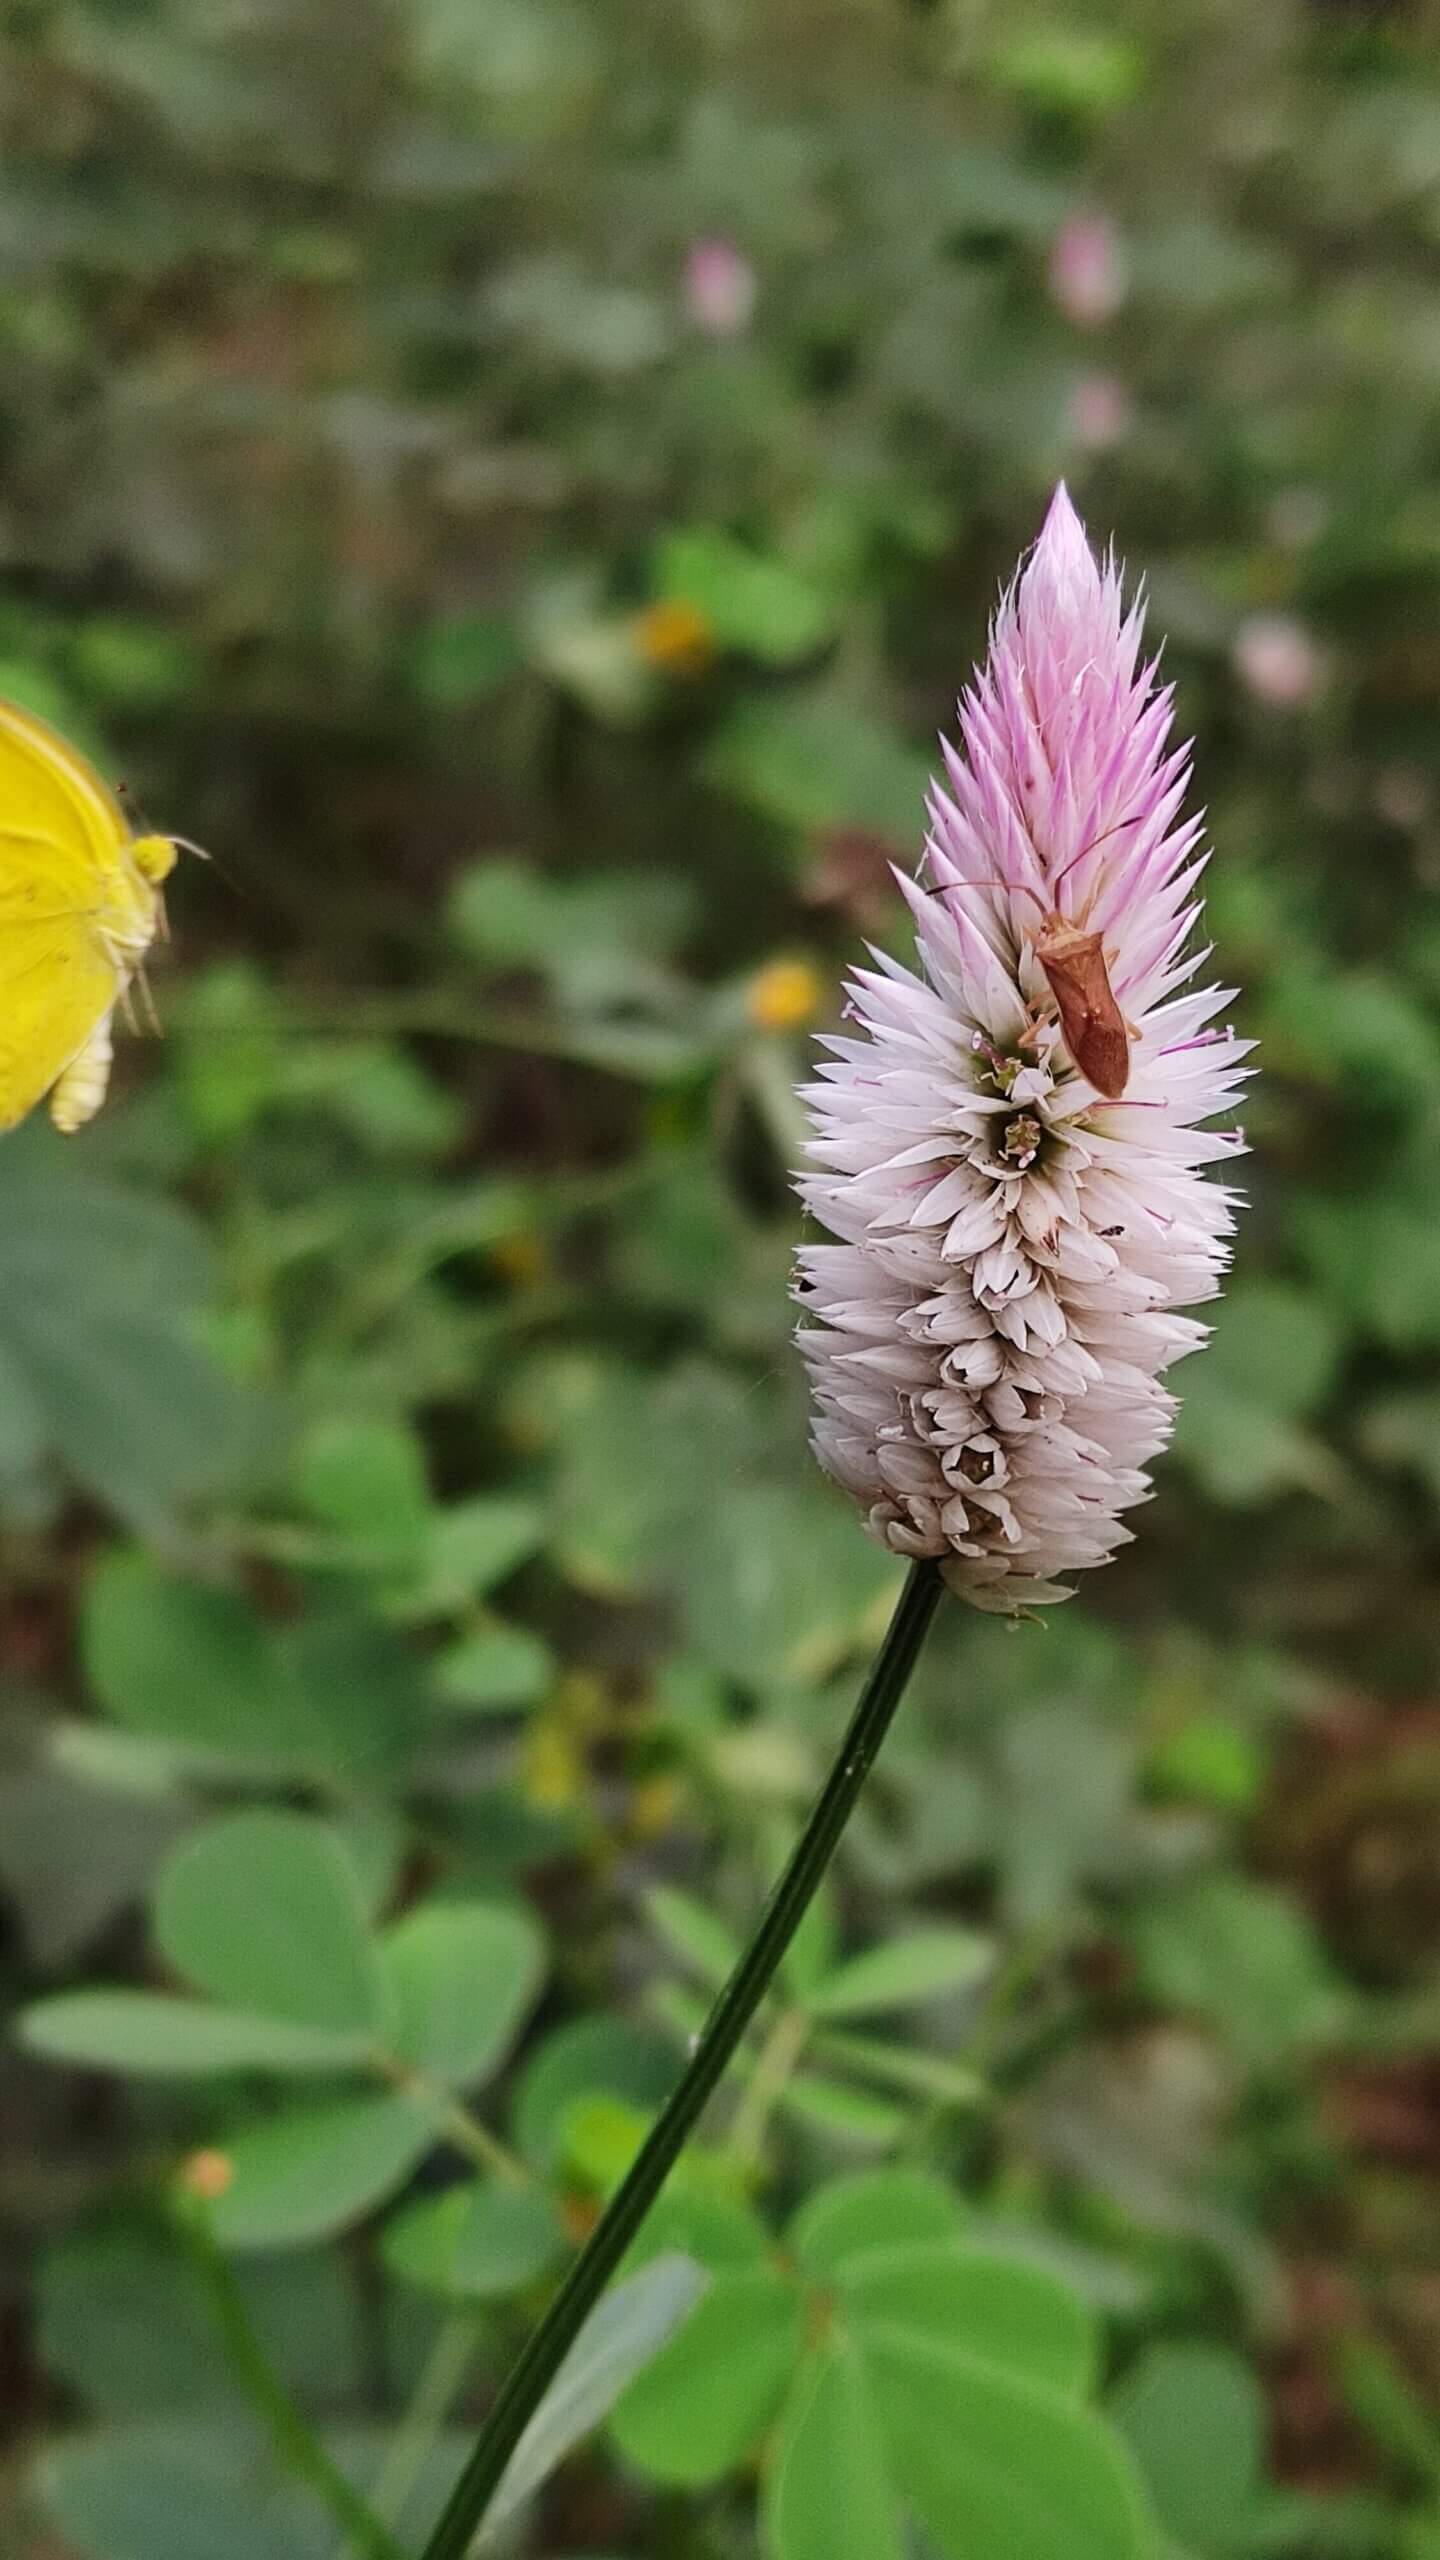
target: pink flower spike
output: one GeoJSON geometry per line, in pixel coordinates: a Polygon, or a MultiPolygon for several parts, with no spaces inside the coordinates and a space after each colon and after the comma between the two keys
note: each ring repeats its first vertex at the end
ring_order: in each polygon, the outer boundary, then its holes
{"type": "Polygon", "coordinates": [[[1203,1327],[1174,1312],[1215,1295],[1228,1260],[1237,1195],[1204,1171],[1239,1149],[1239,1132],[1204,1126],[1233,1110],[1250,1044],[1212,1021],[1234,990],[1195,988],[1199,821],[1182,816],[1189,753],[1169,748],[1169,698],[1141,656],[1142,611],[1125,605],[1114,562],[1098,563],[1062,485],[1035,546],[998,606],[986,662],[959,705],[963,755],[946,746],[947,789],[930,794],[931,838],[921,884],[904,884],[918,933],[915,969],[889,962],[852,977],[848,1007],[861,1036],[841,1042],[804,1096],[814,1134],[800,1197],[830,1238],[799,1254],[800,1345],[812,1378],[816,1455],[862,1506],[871,1533],[898,1554],[942,1558],[947,1581],[978,1607],[1008,1612],[1071,1595],[1056,1577],[1102,1564],[1128,1535],[1121,1516],[1149,1493],[1148,1465],[1167,1441],[1177,1406],[1161,1374],[1204,1339],[1203,1327]]]}

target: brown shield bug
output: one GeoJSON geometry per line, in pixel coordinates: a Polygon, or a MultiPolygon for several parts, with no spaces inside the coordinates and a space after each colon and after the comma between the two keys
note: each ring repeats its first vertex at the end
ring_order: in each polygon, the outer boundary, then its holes
{"type": "MultiPolygon", "coordinates": [[[[1041,914],[1033,948],[1053,998],[1064,1039],[1077,1068],[1106,1099],[1119,1099],[1128,1084],[1132,1035],[1111,986],[1101,935],[1085,929],[1083,920],[1067,920],[1057,904],[1047,908],[1038,892],[1026,885],[999,880],[956,882],[955,888],[997,886],[1031,899],[1041,914]]],[[[1102,835],[1081,849],[1057,876],[1054,886],[1057,894],[1067,875],[1102,840],[1102,835]]],[[[1130,819],[1106,831],[1110,836],[1139,821],[1130,819]]],[[[931,894],[946,894],[942,887],[931,894]]]]}

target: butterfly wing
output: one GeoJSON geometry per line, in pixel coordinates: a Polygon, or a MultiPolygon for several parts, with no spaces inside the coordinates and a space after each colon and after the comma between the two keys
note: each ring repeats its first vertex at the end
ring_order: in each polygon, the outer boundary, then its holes
{"type": "Polygon", "coordinates": [[[154,928],[154,897],[126,857],[130,831],[123,810],[91,767],[36,716],[0,700],[0,1131],[15,1126],[64,1073],[118,997],[130,952],[143,949],[154,928]]]}
{"type": "Polygon", "coordinates": [[[113,870],[131,833],[124,810],[89,763],[38,716],[0,699],[0,870],[6,877],[30,845],[47,845],[65,862],[77,886],[113,870]]]}
{"type": "Polygon", "coordinates": [[[0,903],[0,1132],[14,1127],[39,1102],[82,1049],[120,991],[121,974],[81,912],[12,925],[0,903]]]}

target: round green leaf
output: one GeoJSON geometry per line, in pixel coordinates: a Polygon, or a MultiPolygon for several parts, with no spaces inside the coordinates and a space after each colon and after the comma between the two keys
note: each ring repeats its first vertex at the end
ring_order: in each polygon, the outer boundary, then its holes
{"type": "Polygon", "coordinates": [[[687,2187],[676,2175],[647,2215],[625,2263],[633,2267],[667,2251],[684,2255],[712,2273],[729,2273],[766,2264],[773,2250],[767,2229],[753,2208],[739,2197],[694,2184],[687,2187]]]}
{"type": "Polygon", "coordinates": [[[1133,2451],[1164,2527],[1176,2542],[1199,2553],[1228,2552],[1245,2542],[1261,2492],[1265,2422],[1262,2395],[1253,2375],[1237,2356],[1221,2348],[1198,2343],[1157,2345],[1127,2374],[1110,2402],[1111,2414],[1133,2451]]]}
{"type": "Polygon", "coordinates": [[[866,2375],[853,2344],[837,2336],[807,2361],[797,2381],[767,2482],[764,2515],[766,2545],[775,2560],[899,2560],[898,2496],[888,2474],[884,2447],[866,2375]]]}
{"type": "Polygon", "coordinates": [[[288,1700],[262,1624],[240,1598],[168,1575],[143,1555],[118,1553],[105,1559],[87,1581],[82,1607],[81,1646],[89,1683],[107,1712],[130,1731],[195,1747],[233,1760],[285,1758],[288,1735],[288,1700]]]}
{"type": "Polygon", "coordinates": [[[546,1521],[538,1505],[518,1498],[477,1496],[432,1514],[427,1527],[412,1606],[416,1614],[462,1611],[508,1579],[543,1543],[546,1521]]]}
{"type": "Polygon", "coordinates": [[[381,2020],[380,1983],[358,1876],[338,1837],[318,1819],[287,1811],[251,1811],[223,1817],[182,1844],[160,1874],[153,1903],[157,1941],[174,1969],[224,2003],[300,2025],[360,2036],[377,2031],[381,2020]]]}
{"type": "Polygon", "coordinates": [[[183,2077],[254,2070],[284,2074],[331,2072],[357,2060],[365,2052],[365,2039],[268,2017],[248,2015],[177,1997],[120,1989],[64,1993],[35,2003],[20,2016],[20,2035],[29,2048],[57,2061],[127,2074],[183,2077]]]}
{"type": "Polygon", "coordinates": [[[1093,2380],[1097,2343],[1089,2313],[1064,2285],[1039,2267],[933,2241],[925,2245],[881,2250],[855,2257],[839,2269],[839,2279],[850,2315],[866,2337],[874,2331],[897,2332],[961,2352],[1061,2392],[1081,2394],[1093,2380]]]}
{"type": "Polygon", "coordinates": [[[609,2096],[647,2112],[661,2105],[677,2078],[675,2047],[665,2038],[616,2018],[593,2016],[575,2020],[553,2032],[528,2062],[520,2077],[513,2113],[513,2140],[522,2154],[539,2168],[552,2169],[565,2153],[572,2109],[590,2098],[609,2096]]]}
{"type": "Polygon", "coordinates": [[[1135,2481],[1115,2439],[1099,2420],[1058,2393],[907,2329],[888,2327],[866,2333],[865,2352],[893,2471],[946,2560],[1115,2560],[1153,2560],[1154,2534],[1135,2481]]]}
{"type": "Polygon", "coordinates": [[[402,2211],[386,2227],[383,2244],[385,2261],[395,2275],[429,2292],[460,2299],[489,2298],[514,2292],[547,2271],[564,2249],[565,2237],[555,2203],[542,2189],[491,2181],[459,2185],[438,2198],[426,2199],[402,2211]]]}
{"type": "Polygon", "coordinates": [[[803,2299],[792,2281],[773,2268],[763,2267],[715,2275],[692,2315],[623,2395],[612,2418],[613,2439],[626,2459],[654,2479],[694,2486],[718,2479],[746,2458],[771,2418],[800,2347],[803,2299]]]}
{"type": "Polygon", "coordinates": [[[334,2527],[311,2499],[258,2466],[250,2446],[214,2429],[149,2423],[60,2444],[45,2456],[40,2471],[40,2495],[73,2549],[87,2560],[325,2560],[334,2543],[334,2527]]]}
{"type": "Polygon", "coordinates": [[[285,2247],[330,2236],[366,2213],[407,2176],[434,2141],[440,2110],[406,2095],[381,2095],[286,2111],[240,2134],[226,2149],[232,2181],[211,2209],[214,2231],[223,2244],[241,2249],[285,2247]]]}
{"type": "Polygon", "coordinates": [[[500,1714],[531,1705],[543,1695],[555,1676],[555,1658],[545,1642],[529,1630],[497,1622],[461,1638],[441,1652],[434,1665],[434,1685],[439,1702],[447,1713],[500,1714]]]}
{"type": "Polygon", "coordinates": [[[306,1440],[298,1465],[298,1490],[307,1507],[331,1527],[364,1547],[377,1564],[409,1562],[417,1551],[431,1511],[422,1449],[416,1433],[393,1422],[359,1416],[331,1415],[318,1425],[306,1440]]]}
{"type": "Polygon", "coordinates": [[[476,2081],[500,2064],[538,1992],[544,1973],[544,1946],[535,1922],[518,1906],[436,1903],[413,1910],[387,1932],[380,1952],[389,2009],[388,2043],[394,2052],[424,2074],[455,2087],[476,2081]]]}
{"type": "Polygon", "coordinates": [[[793,2220],[789,2234],[790,2246],[807,2273],[824,2279],[876,2251],[952,2243],[962,2229],[958,2204],[943,2180],[920,2170],[893,2169],[865,2172],[829,2182],[808,2198],[793,2220]]]}

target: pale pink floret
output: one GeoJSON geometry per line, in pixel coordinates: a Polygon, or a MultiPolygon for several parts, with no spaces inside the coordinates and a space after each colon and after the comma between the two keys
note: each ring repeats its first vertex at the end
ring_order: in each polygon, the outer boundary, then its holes
{"type": "Polygon", "coordinates": [[[1159,1376],[1205,1337],[1205,1327],[1174,1311],[1214,1296],[1227,1261],[1237,1194],[1202,1171],[1239,1149],[1239,1133],[1202,1127],[1234,1107],[1249,1045],[1212,1022],[1234,991],[1191,988],[1205,953],[1184,956],[1199,915],[1200,819],[1181,817],[1189,750],[1168,747],[1171,700],[1141,656],[1142,607],[1125,607],[1113,561],[1099,567],[1062,486],[1034,549],[996,614],[988,659],[959,706],[964,755],[943,745],[948,788],[932,790],[922,883],[900,879],[916,922],[918,973],[881,954],[849,984],[853,1031],[821,1043],[829,1053],[805,1093],[815,1131],[801,1197],[833,1241],[802,1250],[797,1283],[821,1464],[862,1504],[871,1532],[898,1553],[942,1557],[951,1584],[979,1606],[1005,1610],[1070,1595],[1053,1577],[1103,1563],[1130,1534],[1119,1516],[1149,1494],[1148,1464],[1167,1441],[1177,1406],[1159,1376]],[[1098,1095],[1066,1050],[1033,945],[1043,906],[1102,933],[1111,984],[1133,1035],[1128,1086],[1120,1101],[1098,1095]]]}

